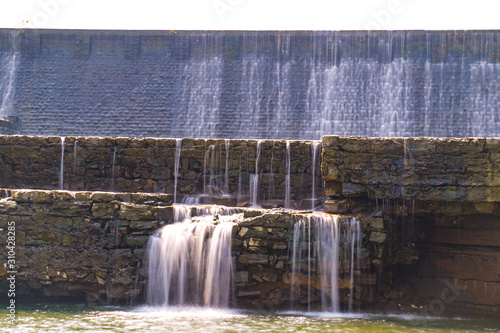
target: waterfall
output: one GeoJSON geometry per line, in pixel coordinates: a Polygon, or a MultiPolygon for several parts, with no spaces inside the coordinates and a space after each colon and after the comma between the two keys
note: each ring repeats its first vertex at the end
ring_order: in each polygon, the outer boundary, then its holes
{"type": "Polygon", "coordinates": [[[358,255],[360,251],[361,247],[361,227],[359,219],[351,218],[349,224],[346,229],[344,237],[345,238],[344,249],[344,254],[346,257],[349,256],[349,283],[350,285],[348,310],[351,312],[353,308],[354,290],[355,286],[354,273],[355,269],[360,267],[359,257],[358,255]]]}
{"type": "Polygon", "coordinates": [[[224,178],[225,182],[224,187],[225,194],[229,194],[229,153],[230,141],[229,139],[225,139],[225,150],[226,154],[225,167],[225,173],[224,178]]]}
{"type": "Polygon", "coordinates": [[[355,272],[360,266],[358,254],[361,248],[361,228],[359,219],[352,217],[346,225],[341,225],[337,217],[321,213],[314,213],[299,217],[295,222],[293,233],[293,243],[291,257],[291,272],[287,277],[291,285],[290,296],[292,309],[296,308],[301,304],[307,304],[307,311],[313,310],[312,306],[315,302],[319,302],[321,311],[340,312],[340,278],[348,283],[343,283],[342,288],[349,287],[349,299],[348,310],[352,311],[353,305],[355,281],[355,272]],[[341,255],[340,248],[341,244],[343,248],[343,255],[341,255]]]}
{"type": "Polygon", "coordinates": [[[185,125],[183,136],[190,138],[213,138],[217,137],[217,128],[220,115],[219,113],[221,86],[222,79],[221,77],[223,60],[217,56],[213,56],[205,59],[193,59],[185,65],[181,78],[183,85],[182,96],[178,99],[180,104],[184,104],[182,108],[185,110],[183,127],[185,125]]]}
{"type": "Polygon", "coordinates": [[[237,109],[244,110],[247,116],[241,118],[240,128],[238,130],[238,138],[256,138],[260,136],[258,125],[260,121],[261,111],[261,101],[263,97],[264,74],[265,64],[265,59],[258,57],[256,53],[254,52],[245,55],[242,65],[242,75],[240,83],[241,99],[237,109]]]}
{"type": "Polygon", "coordinates": [[[317,157],[318,149],[321,145],[321,141],[315,141],[311,143],[312,155],[312,172],[311,170],[312,178],[312,191],[311,202],[312,200],[311,206],[311,210],[315,210],[316,194],[316,161],[317,157]]]}
{"type": "Polygon", "coordinates": [[[292,255],[291,294],[292,306],[296,305],[296,301],[302,303],[307,302],[309,311],[312,300],[318,298],[321,304],[321,311],[339,312],[340,306],[338,286],[339,268],[339,225],[337,216],[329,216],[325,214],[312,214],[302,218],[294,224],[294,231],[292,255]],[[303,293],[301,289],[301,285],[306,285],[306,299],[303,299],[303,293]]]}
{"type": "Polygon", "coordinates": [[[17,33],[13,33],[13,36],[11,41],[13,50],[4,60],[2,66],[4,69],[4,74],[2,79],[0,82],[0,91],[2,91],[2,98],[0,106],[0,118],[6,118],[14,115],[14,92],[15,88],[16,72],[18,65],[19,61],[19,57],[18,52],[15,51],[16,47],[16,39],[17,33]]]}
{"type": "MultiPolygon", "coordinates": [[[[145,52],[138,56],[149,61],[133,64],[131,70],[133,80],[125,82],[125,89],[118,89],[107,81],[100,82],[97,90],[85,80],[70,80],[73,74],[86,68],[88,78],[98,77],[107,63],[92,63],[92,55],[79,66],[63,59],[61,70],[52,73],[53,82],[72,82],[71,87],[55,85],[51,94],[30,94],[28,90],[20,92],[14,89],[28,89],[29,82],[19,82],[19,69],[31,74],[33,82],[43,79],[47,68],[54,65],[52,57],[40,57],[35,63],[22,55],[25,46],[4,34],[0,62],[0,117],[11,115],[14,104],[29,105],[17,111],[22,121],[22,135],[41,135],[75,133],[82,135],[149,135],[170,137],[320,140],[323,135],[346,135],[376,137],[500,137],[500,118],[497,111],[500,106],[500,64],[497,51],[499,43],[499,31],[437,31],[305,32],[184,32],[177,35],[158,33],[156,42],[144,42],[145,52]],[[97,94],[96,100],[106,97],[124,102],[109,111],[110,120],[123,115],[124,110],[144,110],[140,117],[131,117],[122,128],[101,125],[97,130],[94,124],[105,121],[100,116],[101,103],[86,103],[86,98],[97,94]],[[64,94],[66,88],[82,94],[65,94],[69,108],[60,108],[57,96],[64,94]],[[79,113],[78,128],[66,121],[72,112],[79,113]],[[145,82],[141,87],[143,98],[137,98],[133,82],[145,82]],[[18,44],[23,50],[11,51],[7,43],[18,44]],[[125,91],[133,91],[134,97],[126,100],[125,91]],[[169,121],[157,121],[158,111],[169,121]],[[48,110],[58,110],[58,116],[51,117],[48,110]],[[40,125],[40,120],[49,118],[51,123],[40,125]]],[[[58,34],[47,35],[40,47],[41,54],[64,54],[69,50],[56,40],[70,35],[58,34]]],[[[99,48],[89,47],[91,55],[99,48]]]]}
{"type": "Polygon", "coordinates": [[[64,159],[65,141],[65,137],[61,137],[61,157],[60,164],[59,183],[59,189],[63,190],[64,188],[64,159]]]}
{"type": "Polygon", "coordinates": [[[73,150],[73,170],[75,175],[77,174],[77,170],[76,172],[77,166],[77,155],[78,141],[76,140],[74,141],[73,150]]]}
{"type": "Polygon", "coordinates": [[[174,223],[163,227],[154,235],[150,237],[147,247],[147,269],[148,273],[147,292],[147,303],[153,305],[203,305],[209,307],[223,308],[228,307],[232,291],[233,271],[233,261],[231,257],[231,235],[234,222],[242,218],[239,210],[213,206],[209,208],[174,205],[174,223]]]}
{"type": "Polygon", "coordinates": [[[290,176],[291,170],[291,164],[290,145],[290,141],[286,140],[286,169],[285,190],[285,208],[290,208],[290,203],[291,197],[290,199],[291,178],[291,174],[290,176]]]}
{"type": "Polygon", "coordinates": [[[250,176],[250,198],[253,206],[257,206],[258,204],[258,198],[259,176],[259,160],[261,152],[261,147],[263,140],[258,140],[257,145],[256,151],[255,168],[255,174],[251,175],[250,176]]]}
{"type": "Polygon", "coordinates": [[[317,251],[322,294],[321,299],[322,310],[325,311],[339,312],[340,306],[338,285],[339,263],[339,229],[337,217],[330,217],[324,216],[315,219],[317,251]]]}
{"type": "Polygon", "coordinates": [[[177,193],[178,181],[179,171],[180,159],[181,151],[182,139],[176,139],[176,148],[175,152],[174,169],[174,203],[178,202],[177,201],[177,193]]]}
{"type": "Polygon", "coordinates": [[[115,170],[116,152],[117,148],[115,147],[114,146],[113,153],[112,167],[111,172],[111,191],[114,191],[115,189],[115,170]]]}

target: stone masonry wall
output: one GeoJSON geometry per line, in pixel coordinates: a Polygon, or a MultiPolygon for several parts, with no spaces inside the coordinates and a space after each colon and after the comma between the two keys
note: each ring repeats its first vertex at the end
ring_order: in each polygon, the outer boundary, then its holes
{"type": "Polygon", "coordinates": [[[500,202],[500,140],[475,138],[458,139],[452,138],[396,138],[392,139],[327,136],[323,138],[322,172],[326,185],[326,195],[334,197],[343,196],[370,196],[370,198],[441,201],[500,202]]]}
{"type": "MultiPolygon", "coordinates": [[[[4,293],[8,288],[7,271],[16,270],[16,294],[21,302],[26,299],[43,300],[85,300],[90,303],[106,304],[140,304],[145,302],[145,247],[151,234],[162,225],[173,222],[172,196],[163,194],[28,190],[10,190],[4,189],[0,201],[0,246],[8,246],[8,226],[15,225],[15,267],[8,266],[8,251],[0,252],[0,292],[4,293]]],[[[232,244],[233,259],[236,264],[234,306],[266,310],[289,309],[292,286],[291,263],[294,223],[311,215],[304,211],[248,209],[242,208],[242,216],[233,229],[232,244]]],[[[350,256],[344,252],[345,237],[340,237],[340,288],[343,307],[347,306],[352,291],[355,308],[366,308],[377,304],[379,289],[385,285],[383,272],[387,245],[386,222],[379,216],[361,217],[362,243],[356,248],[355,281],[350,281],[350,256]]],[[[303,267],[296,277],[298,286],[294,293],[298,308],[304,307],[308,298],[304,296],[308,281],[303,267]]],[[[312,307],[317,309],[319,277],[313,272],[311,279],[314,293],[312,307]]],[[[339,215],[338,220],[340,232],[344,235],[352,217],[339,215]]]]}
{"type": "MultiPolygon", "coordinates": [[[[176,139],[131,138],[65,137],[64,144],[63,189],[71,190],[174,193],[175,181],[175,169],[176,139]]],[[[181,146],[177,187],[178,201],[187,195],[205,194],[220,198],[224,191],[240,201],[249,201],[251,175],[255,173],[258,140],[222,140],[182,139],[181,146]]],[[[62,142],[60,137],[0,136],[0,186],[8,188],[30,188],[51,190],[60,188],[62,142]]],[[[320,147],[318,147],[314,173],[312,169],[312,141],[290,141],[290,171],[291,197],[294,207],[311,208],[311,203],[307,199],[312,198],[313,172],[315,177],[315,198],[321,198],[323,193],[320,169],[320,147]]],[[[259,178],[258,196],[259,204],[277,198],[275,205],[284,205],[287,168],[286,142],[282,140],[264,140],[261,145],[258,168],[259,178]]],[[[235,198],[232,205],[237,205],[235,198]]]]}
{"type": "MultiPolygon", "coordinates": [[[[416,250],[418,260],[411,269],[401,267],[395,262],[391,263],[392,286],[399,294],[398,304],[404,304],[405,299],[422,306],[420,313],[426,315],[437,315],[468,312],[500,314],[500,204],[500,140],[475,138],[459,139],[408,138],[390,139],[330,136],[323,139],[322,168],[326,195],[325,210],[332,213],[365,212],[380,209],[393,221],[391,246],[402,247],[402,252],[416,250]]],[[[395,258],[402,257],[396,253],[395,258]]]]}
{"type": "Polygon", "coordinates": [[[160,194],[85,192],[29,190],[2,190],[2,194],[7,197],[0,199],[0,243],[3,249],[7,247],[8,227],[14,225],[15,231],[14,267],[7,266],[8,251],[0,251],[0,288],[5,294],[7,289],[6,271],[16,271],[16,295],[20,300],[24,298],[45,299],[68,299],[85,300],[90,303],[125,302],[143,303],[142,291],[145,280],[143,261],[149,234],[162,223],[169,223],[172,219],[172,195],[160,194]]]}
{"type": "MultiPolygon", "coordinates": [[[[313,241],[315,236],[314,220],[322,217],[321,213],[311,215],[306,212],[275,209],[271,210],[249,210],[244,211],[244,218],[235,226],[233,236],[233,254],[236,260],[236,304],[241,307],[263,310],[288,310],[292,307],[297,310],[321,310],[320,297],[323,291],[328,294],[330,290],[320,288],[321,277],[315,265],[319,263],[317,257],[318,245],[313,241]],[[302,259],[298,264],[299,268],[296,273],[292,273],[292,265],[294,241],[294,224],[303,219],[310,219],[311,243],[307,242],[298,245],[302,259]],[[312,268],[308,276],[308,262],[312,268]],[[311,245],[311,253],[308,252],[308,245],[311,245]]],[[[349,302],[356,309],[374,309],[379,302],[379,293],[386,277],[382,273],[386,263],[386,229],[384,221],[380,216],[361,217],[361,244],[355,249],[354,262],[351,262],[350,252],[346,246],[347,240],[347,230],[351,222],[352,216],[338,216],[339,232],[339,296],[342,309],[348,309],[349,302]],[[353,265],[354,279],[350,279],[351,265],[353,265]]]]}

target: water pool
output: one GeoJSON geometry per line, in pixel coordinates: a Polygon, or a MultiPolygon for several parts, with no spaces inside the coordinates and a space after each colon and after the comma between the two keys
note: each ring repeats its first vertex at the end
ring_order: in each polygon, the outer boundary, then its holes
{"type": "MultiPolygon", "coordinates": [[[[450,319],[413,316],[386,316],[362,314],[333,314],[321,312],[284,312],[272,314],[257,312],[211,309],[191,307],[168,308],[148,307],[97,307],[50,305],[40,305],[17,309],[16,315],[18,322],[15,328],[10,325],[1,325],[0,332],[166,332],[201,332],[205,333],[218,332],[361,332],[436,332],[500,332],[500,322],[494,319],[478,320],[456,318],[450,319]]],[[[6,319],[6,311],[1,310],[1,314],[6,319]]]]}

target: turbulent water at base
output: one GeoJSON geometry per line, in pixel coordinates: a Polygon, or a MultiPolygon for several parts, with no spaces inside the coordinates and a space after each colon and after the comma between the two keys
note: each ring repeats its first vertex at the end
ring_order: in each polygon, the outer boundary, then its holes
{"type": "Polygon", "coordinates": [[[147,265],[148,269],[147,304],[168,306],[175,305],[203,305],[208,307],[223,308],[228,307],[232,289],[233,267],[231,256],[231,233],[234,222],[242,217],[237,209],[212,206],[211,208],[179,205],[174,205],[174,223],[165,226],[150,238],[147,247],[147,265]]]}
{"type": "MultiPolygon", "coordinates": [[[[0,326],[0,332],[91,332],[95,333],[110,332],[126,333],[131,332],[164,332],[209,333],[232,332],[236,333],[283,332],[301,332],[370,333],[389,332],[393,333],[426,332],[439,333],[450,332],[461,333],[484,332],[499,332],[500,323],[492,319],[473,320],[451,319],[410,316],[340,315],[321,313],[281,313],[275,314],[194,308],[168,308],[148,307],[130,308],[108,307],[55,306],[39,305],[41,306],[18,307],[16,313],[18,322],[14,328],[6,323],[0,326]]],[[[0,314],[5,318],[6,310],[0,308],[0,314]]]]}

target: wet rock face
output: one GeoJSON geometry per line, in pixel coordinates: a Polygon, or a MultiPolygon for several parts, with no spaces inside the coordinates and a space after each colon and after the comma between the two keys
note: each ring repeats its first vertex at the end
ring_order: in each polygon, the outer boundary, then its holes
{"type": "MultiPolygon", "coordinates": [[[[381,223],[375,221],[368,239],[374,244],[387,242],[391,246],[385,249],[388,260],[384,275],[388,278],[380,288],[382,299],[391,311],[419,309],[416,313],[424,315],[439,315],[466,314],[472,312],[497,315],[500,302],[500,279],[495,268],[500,261],[498,254],[500,247],[498,231],[500,227],[500,140],[491,138],[482,139],[476,138],[407,138],[372,138],[327,136],[323,138],[322,171],[327,199],[323,210],[333,213],[357,213],[380,209],[389,223],[384,230],[380,230],[381,223]]],[[[373,265],[383,264],[376,259],[373,265]]]]}
{"type": "MultiPolygon", "coordinates": [[[[63,189],[72,190],[174,193],[175,187],[177,139],[89,137],[66,137],[62,146],[60,137],[0,136],[0,187],[43,189],[49,190],[60,189],[61,153],[64,147],[63,189]]],[[[320,147],[316,145],[316,157],[313,169],[313,141],[289,141],[290,158],[287,162],[287,142],[283,140],[263,140],[260,144],[260,154],[257,153],[258,140],[182,139],[178,163],[177,194],[178,203],[185,196],[206,195],[200,198],[200,204],[213,204],[232,205],[250,200],[250,180],[256,173],[256,160],[258,156],[258,203],[273,207],[285,207],[287,176],[290,169],[290,208],[310,209],[312,196],[317,199],[323,197],[320,163],[320,147]],[[313,182],[316,190],[313,196],[312,190],[313,182]]],[[[322,206],[320,201],[316,206],[322,206]]]]}
{"type": "MultiPolygon", "coordinates": [[[[15,225],[15,262],[17,273],[16,279],[18,296],[39,299],[48,299],[55,297],[85,300],[91,303],[110,301],[127,302],[136,299],[141,293],[145,280],[143,264],[145,246],[151,232],[163,222],[171,222],[172,217],[171,204],[173,199],[172,195],[88,192],[11,190],[11,196],[0,199],[0,226],[4,231],[0,232],[0,242],[4,248],[7,244],[8,236],[6,232],[9,225],[15,225]],[[151,205],[143,205],[147,201],[151,205]]],[[[2,263],[7,263],[7,252],[1,251],[0,258],[2,263]]],[[[4,292],[6,278],[2,278],[0,282],[0,287],[4,292]]],[[[6,267],[2,265],[0,271],[2,277],[6,275],[6,267]]]]}
{"type": "Polygon", "coordinates": [[[393,138],[389,139],[374,138],[326,136],[323,140],[322,165],[322,175],[325,182],[325,194],[331,197],[368,197],[382,199],[397,199],[431,201],[461,201],[483,203],[500,202],[500,140],[489,138],[484,139],[474,138],[459,139],[455,138],[393,138]]]}
{"type": "MultiPolygon", "coordinates": [[[[311,223],[311,235],[310,252],[308,252],[309,245],[298,239],[302,258],[297,267],[296,272],[292,272],[292,254],[294,246],[294,224],[301,220],[309,218],[311,214],[305,211],[292,211],[280,209],[263,210],[249,209],[244,212],[243,218],[233,229],[233,256],[236,263],[236,293],[235,306],[270,311],[282,309],[321,309],[320,294],[331,292],[331,286],[324,285],[315,262],[317,248],[314,241],[314,230],[311,223]]],[[[350,305],[358,309],[373,306],[377,301],[377,286],[382,277],[382,269],[387,265],[383,249],[387,240],[379,237],[372,241],[371,234],[384,233],[386,228],[382,217],[361,217],[361,244],[352,254],[347,242],[347,230],[351,217],[339,217],[340,242],[339,247],[339,283],[341,307],[347,309],[350,305]]]]}

